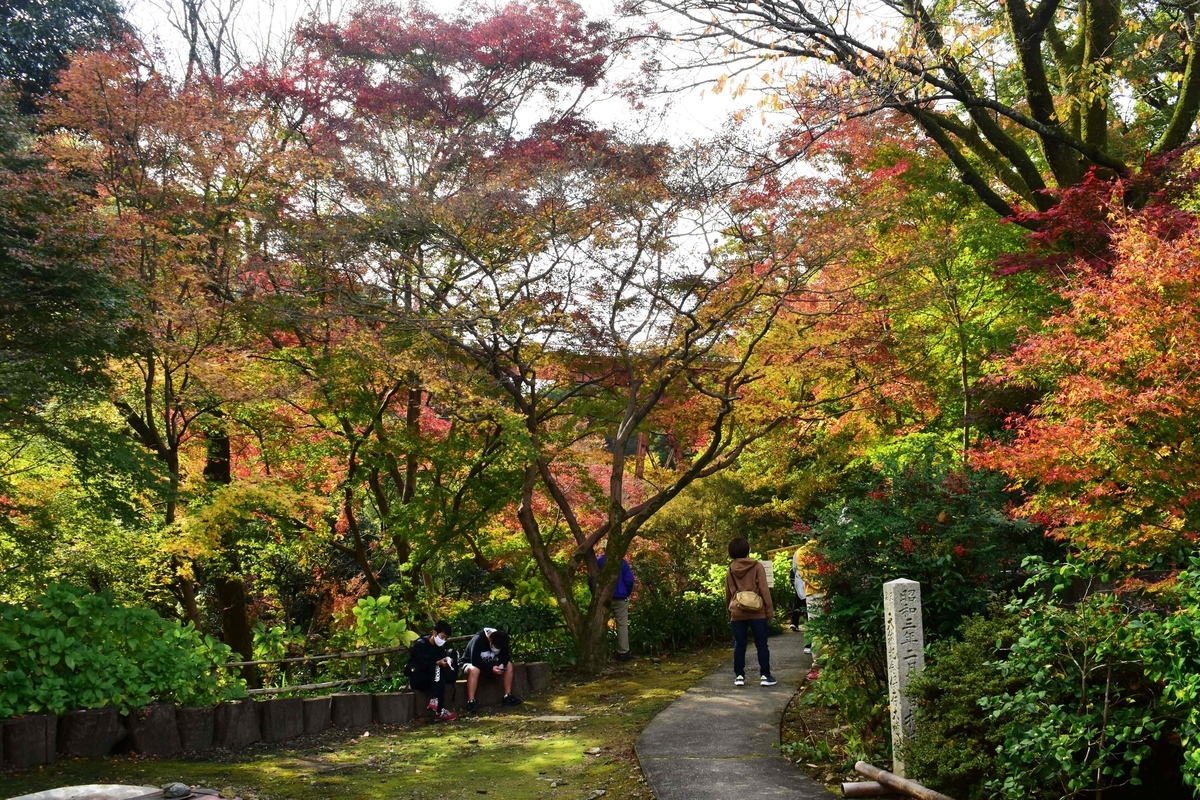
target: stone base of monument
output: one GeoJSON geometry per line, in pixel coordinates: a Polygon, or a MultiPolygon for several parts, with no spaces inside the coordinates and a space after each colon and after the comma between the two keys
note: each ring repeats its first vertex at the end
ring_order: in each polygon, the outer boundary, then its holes
{"type": "Polygon", "coordinates": [[[360,730],[370,725],[372,721],[373,703],[371,694],[362,693],[339,693],[332,696],[331,718],[333,725],[339,728],[351,730],[360,730]]]}
{"type": "Polygon", "coordinates": [[[261,734],[258,705],[249,699],[218,704],[215,708],[214,717],[214,746],[230,749],[238,749],[261,740],[261,734]]]}
{"type": "Polygon", "coordinates": [[[108,755],[117,743],[124,739],[127,735],[116,708],[102,708],[67,712],[60,717],[57,728],[57,748],[59,753],[79,757],[95,757],[108,755]]]}
{"type": "Polygon", "coordinates": [[[413,719],[416,710],[414,693],[410,692],[403,693],[381,693],[373,695],[374,721],[380,724],[405,724],[413,719]]]}
{"type": "Polygon", "coordinates": [[[323,696],[325,697],[308,698],[303,699],[303,714],[304,734],[311,735],[321,733],[329,727],[331,722],[332,696],[323,696]]]}
{"type": "Polygon", "coordinates": [[[132,712],[125,719],[132,749],[141,754],[164,757],[172,756],[183,750],[175,706],[168,704],[154,704],[132,712]]]}
{"type": "Polygon", "coordinates": [[[6,720],[0,728],[0,735],[3,739],[3,765],[17,769],[24,769],[53,762],[56,757],[57,716],[50,714],[38,714],[6,720]]]}
{"type": "Polygon", "coordinates": [[[181,747],[183,751],[191,752],[212,749],[215,737],[215,706],[199,706],[197,707],[181,707],[176,709],[176,723],[181,747]]]}
{"type": "Polygon", "coordinates": [[[304,702],[302,698],[275,698],[257,703],[260,709],[260,723],[262,740],[266,742],[275,742],[284,741],[299,736],[305,732],[304,719],[304,702]]]}

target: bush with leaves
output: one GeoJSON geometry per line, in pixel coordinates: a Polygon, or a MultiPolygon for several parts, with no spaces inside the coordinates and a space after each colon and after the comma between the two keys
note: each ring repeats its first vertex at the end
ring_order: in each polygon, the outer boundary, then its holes
{"type": "Polygon", "coordinates": [[[1001,674],[997,662],[1004,659],[1019,635],[1021,618],[1001,607],[995,607],[988,614],[968,617],[961,627],[962,640],[945,639],[930,646],[924,671],[909,683],[908,694],[915,704],[916,733],[900,755],[905,763],[907,776],[960,800],[990,800],[994,793],[983,784],[996,773],[996,750],[1004,742],[1007,728],[999,720],[983,713],[980,704],[981,698],[1015,692],[1023,688],[1021,676],[1001,674]]]}
{"type": "Polygon", "coordinates": [[[1144,600],[1106,590],[1069,604],[1068,591],[1074,584],[1112,585],[1113,576],[1077,559],[1055,564],[1029,560],[1031,596],[1009,607],[1021,617],[1020,633],[1008,659],[999,663],[1001,674],[1021,688],[985,698],[981,703],[1007,730],[997,754],[995,775],[987,784],[991,796],[1011,798],[1118,797],[1122,788],[1138,797],[1184,797],[1182,785],[1200,786],[1200,559],[1177,577],[1174,588],[1154,598],[1165,606],[1147,608],[1144,600]]]}
{"type": "Polygon", "coordinates": [[[825,592],[824,612],[810,622],[810,631],[822,647],[822,684],[816,691],[823,703],[837,708],[865,742],[877,737],[887,740],[883,583],[904,577],[921,583],[923,619],[926,643],[952,636],[965,616],[983,612],[994,595],[1016,588],[1022,559],[1030,553],[1044,552],[1049,545],[1039,529],[1025,520],[1014,520],[1002,513],[1008,500],[1004,478],[994,473],[964,469],[938,457],[935,449],[919,449],[915,452],[895,451],[871,464],[862,464],[847,496],[830,503],[815,526],[817,546],[806,564],[825,592]]]}
{"type": "Polygon", "coordinates": [[[513,600],[488,600],[471,605],[449,619],[456,635],[474,634],[486,626],[503,629],[512,635],[511,644],[512,656],[517,662],[546,661],[556,664],[574,663],[574,646],[569,633],[562,624],[561,614],[553,607],[536,603],[524,603],[513,600]]]}
{"type": "Polygon", "coordinates": [[[26,606],[0,604],[0,718],[46,711],[58,714],[77,709],[113,707],[126,711],[162,701],[195,706],[245,694],[245,684],[217,667],[229,660],[230,648],[188,626],[168,621],[149,609],[118,606],[109,594],[93,594],[65,585],[54,585],[26,606]]]}
{"type": "Polygon", "coordinates": [[[629,630],[631,650],[642,655],[657,655],[665,652],[681,650],[731,638],[728,611],[723,596],[696,592],[686,592],[673,596],[658,596],[642,595],[631,605],[629,630]]]}

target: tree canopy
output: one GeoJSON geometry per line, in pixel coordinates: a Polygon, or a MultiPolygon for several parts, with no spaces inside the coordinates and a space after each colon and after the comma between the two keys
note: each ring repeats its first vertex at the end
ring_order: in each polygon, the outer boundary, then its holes
{"type": "Polygon", "coordinates": [[[1200,67],[1193,41],[1197,11],[1189,4],[1109,0],[977,2],[924,2],[920,0],[882,0],[878,3],[775,0],[641,0],[636,8],[663,12],[666,31],[683,24],[682,37],[697,46],[703,60],[726,65],[729,75],[765,79],[771,106],[794,114],[801,134],[818,137],[846,119],[891,109],[909,116],[945,154],[983,203],[1004,217],[1019,209],[1046,209],[1054,203],[1054,191],[1077,185],[1091,169],[1126,177],[1139,167],[1146,153],[1163,154],[1189,142],[1200,106],[1200,67]]]}

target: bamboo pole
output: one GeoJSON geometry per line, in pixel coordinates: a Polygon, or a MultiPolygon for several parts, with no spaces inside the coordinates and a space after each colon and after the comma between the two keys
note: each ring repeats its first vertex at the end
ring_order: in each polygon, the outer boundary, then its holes
{"type": "Polygon", "coordinates": [[[871,797],[894,796],[894,790],[887,787],[876,781],[863,781],[859,782],[842,782],[842,793],[844,798],[856,798],[871,797]]]}
{"type": "Polygon", "coordinates": [[[922,800],[954,800],[948,796],[936,791],[925,787],[913,781],[903,778],[862,761],[858,761],[855,766],[855,770],[866,777],[894,791],[922,800]]]}

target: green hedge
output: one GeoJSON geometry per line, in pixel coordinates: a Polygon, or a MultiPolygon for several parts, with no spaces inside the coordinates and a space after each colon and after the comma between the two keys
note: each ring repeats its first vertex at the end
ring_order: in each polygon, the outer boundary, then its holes
{"type": "Polygon", "coordinates": [[[732,636],[729,621],[729,613],[723,598],[695,592],[685,592],[679,595],[665,596],[642,595],[631,602],[629,612],[630,620],[629,629],[631,650],[642,655],[652,655],[694,647],[718,641],[731,640],[732,636]]]}
{"type": "Polygon", "coordinates": [[[190,705],[205,704],[245,694],[245,684],[215,667],[230,660],[230,648],[191,627],[168,621],[149,609],[119,606],[109,594],[93,594],[65,585],[53,585],[27,607],[0,603],[0,718],[46,711],[58,714],[77,709],[116,707],[126,712],[159,701],[190,705]]]}

